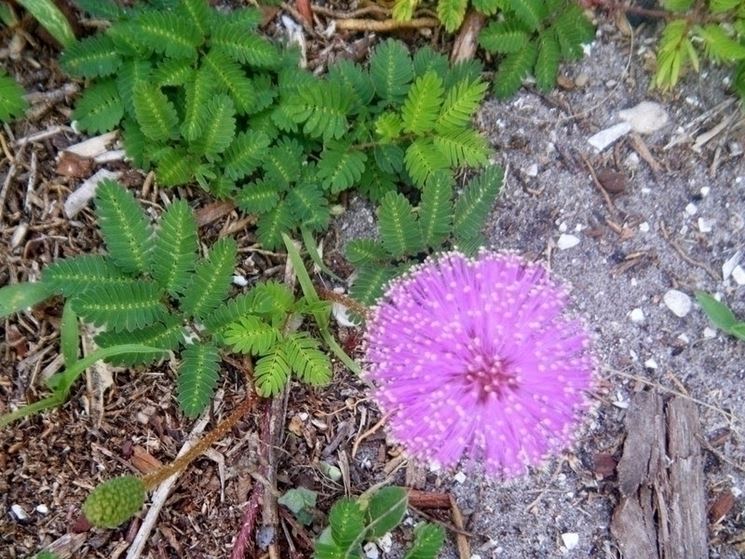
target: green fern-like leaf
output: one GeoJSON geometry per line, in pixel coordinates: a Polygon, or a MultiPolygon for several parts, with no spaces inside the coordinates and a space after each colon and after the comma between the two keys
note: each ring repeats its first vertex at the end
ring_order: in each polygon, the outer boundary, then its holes
{"type": "Polygon", "coordinates": [[[319,386],[328,384],[332,375],[331,363],[329,357],[319,349],[320,343],[305,332],[296,332],[286,337],[283,343],[288,362],[294,374],[302,381],[312,385],[319,386]]]}
{"type": "Polygon", "coordinates": [[[241,22],[223,25],[214,29],[210,39],[211,44],[216,48],[224,52],[239,63],[246,64],[259,68],[274,68],[280,63],[280,56],[277,50],[269,41],[254,33],[247,33],[245,27],[241,22]]]}
{"type": "Polygon", "coordinates": [[[382,144],[375,147],[373,152],[376,162],[382,171],[393,174],[398,173],[404,168],[404,152],[400,146],[396,144],[382,144]]]}
{"type": "Polygon", "coordinates": [[[687,47],[687,37],[689,30],[689,24],[684,20],[677,20],[669,22],[665,27],[658,44],[657,62],[658,66],[655,78],[655,86],[665,89],[675,85],[680,77],[681,70],[684,69],[689,56],[689,51],[687,47]]]}
{"type": "Polygon", "coordinates": [[[199,139],[195,144],[195,148],[201,153],[208,156],[214,156],[223,152],[230,144],[235,136],[235,108],[231,99],[226,95],[216,95],[211,98],[203,109],[206,118],[202,133],[199,139]]]}
{"type": "Polygon", "coordinates": [[[405,131],[420,135],[430,131],[434,128],[443,100],[444,90],[441,78],[434,71],[430,71],[415,80],[409,91],[401,111],[401,117],[405,131]]]}
{"type": "Polygon", "coordinates": [[[420,187],[424,185],[431,174],[437,171],[448,168],[448,157],[429,139],[419,138],[410,144],[405,153],[405,165],[407,171],[416,185],[420,187]]]}
{"type": "Polygon", "coordinates": [[[342,498],[334,504],[329,514],[329,525],[332,538],[335,543],[343,549],[349,549],[355,546],[360,547],[360,537],[366,530],[364,513],[358,501],[347,498],[342,498]]]}
{"type": "Polygon", "coordinates": [[[280,199],[279,192],[277,185],[268,181],[261,180],[244,185],[238,192],[236,196],[236,201],[241,210],[247,213],[264,214],[275,208],[278,204],[280,199]]]}
{"type": "Polygon", "coordinates": [[[396,113],[392,112],[386,112],[379,115],[375,122],[375,130],[382,142],[394,142],[400,137],[403,131],[403,123],[400,116],[396,113]]]}
{"type": "Polygon", "coordinates": [[[382,262],[388,259],[388,255],[379,242],[372,239],[354,239],[347,244],[345,248],[345,255],[348,261],[356,267],[365,264],[369,264],[382,262]]]}
{"type": "Polygon", "coordinates": [[[352,285],[350,289],[350,294],[353,299],[364,305],[372,305],[382,294],[385,287],[390,280],[396,276],[396,269],[379,265],[366,265],[361,267],[357,271],[357,277],[352,285]]]}
{"type": "Polygon", "coordinates": [[[182,362],[178,370],[177,385],[177,393],[179,405],[186,416],[192,418],[198,416],[208,405],[214,393],[218,378],[218,369],[220,358],[217,347],[210,343],[198,343],[187,347],[182,354],[182,362]]]}
{"type": "Polygon", "coordinates": [[[562,57],[567,60],[578,59],[583,56],[582,44],[591,42],[594,37],[594,29],[591,23],[585,15],[582,9],[576,4],[572,3],[567,6],[564,6],[561,12],[555,20],[552,28],[558,40],[561,49],[562,57]]]}
{"type": "Polygon", "coordinates": [[[228,55],[221,51],[213,49],[207,55],[202,58],[203,67],[210,72],[217,87],[230,95],[240,115],[252,112],[256,99],[256,93],[252,82],[245,74],[240,65],[232,60],[228,55]]]}
{"type": "Polygon", "coordinates": [[[172,58],[181,58],[192,59],[196,57],[196,49],[202,41],[203,37],[199,29],[193,21],[174,12],[155,10],[143,10],[130,24],[127,30],[136,43],[151,52],[160,53],[172,58]]]}
{"type": "Polygon", "coordinates": [[[437,247],[445,241],[451,231],[453,207],[452,208],[453,185],[454,181],[451,175],[445,172],[437,172],[430,177],[423,190],[418,221],[423,244],[428,247],[437,247]]]}
{"type": "Polygon", "coordinates": [[[183,120],[180,126],[181,135],[189,142],[193,142],[202,135],[206,123],[208,118],[205,106],[212,97],[214,86],[212,74],[204,68],[194,73],[192,80],[185,84],[185,98],[183,120]]]}
{"type": "Polygon", "coordinates": [[[193,213],[185,201],[179,200],[170,205],[159,221],[159,227],[155,234],[155,239],[152,252],[152,273],[157,282],[168,292],[172,295],[176,295],[184,290],[191,279],[190,274],[194,269],[198,247],[197,224],[193,213]]]}
{"type": "Polygon", "coordinates": [[[273,250],[283,246],[282,234],[292,230],[294,225],[291,211],[289,206],[286,202],[282,201],[272,210],[268,213],[263,215],[257,227],[257,235],[262,245],[269,250],[273,250]]]}
{"type": "Polygon", "coordinates": [[[84,255],[59,261],[46,267],[43,272],[42,278],[44,283],[50,285],[54,292],[60,293],[66,297],[73,297],[93,287],[129,285],[139,280],[123,275],[119,269],[102,256],[92,255],[84,255]]]}
{"type": "Polygon", "coordinates": [[[186,288],[181,299],[181,308],[184,313],[199,319],[203,319],[220,304],[229,292],[237,254],[237,246],[234,240],[230,238],[222,238],[215,243],[211,249],[207,258],[197,264],[195,273],[191,282],[186,288]]]}
{"type": "Polygon", "coordinates": [[[416,76],[419,77],[431,71],[436,73],[443,81],[450,71],[450,66],[447,57],[427,45],[417,49],[414,55],[413,62],[416,76]]]}
{"type": "Polygon", "coordinates": [[[393,18],[399,21],[407,21],[412,19],[414,11],[419,4],[419,0],[395,0],[393,7],[391,11],[393,18]]]}
{"type": "Polygon", "coordinates": [[[145,273],[149,267],[149,255],[152,233],[146,216],[132,194],[115,181],[105,180],[98,185],[96,193],[96,208],[102,235],[106,244],[111,259],[117,267],[127,273],[145,273]]]}
{"type": "Polygon", "coordinates": [[[60,58],[60,65],[65,72],[74,76],[84,78],[91,78],[107,76],[114,74],[120,66],[122,61],[112,40],[104,35],[96,35],[72,43],[63,53],[60,58]]]}
{"type": "Polygon", "coordinates": [[[521,87],[524,78],[531,72],[537,56],[538,50],[536,46],[532,43],[528,43],[521,51],[507,55],[501,63],[494,77],[494,91],[496,96],[501,99],[511,96],[521,87]]]}
{"type": "Polygon", "coordinates": [[[277,328],[282,327],[288,313],[292,311],[295,303],[295,299],[291,291],[284,284],[273,281],[267,281],[258,284],[248,291],[223,304],[205,318],[204,325],[208,331],[214,334],[220,333],[229,325],[247,315],[257,315],[277,328]]]}
{"type": "Polygon", "coordinates": [[[287,194],[286,201],[293,215],[295,220],[312,231],[320,231],[326,229],[330,218],[328,206],[328,201],[319,187],[313,183],[307,183],[296,186],[287,194]]]}
{"type": "Polygon", "coordinates": [[[468,3],[467,0],[439,0],[437,4],[437,12],[438,18],[448,32],[453,33],[458,29],[463,21],[468,3]]]}
{"type": "Polygon", "coordinates": [[[558,72],[561,55],[560,47],[558,42],[552,34],[544,33],[539,38],[538,52],[535,64],[535,68],[534,72],[538,88],[544,91],[550,91],[556,84],[556,77],[558,72]]]}
{"type": "Polygon", "coordinates": [[[123,9],[113,0],[75,0],[75,4],[83,11],[89,14],[94,18],[98,19],[111,21],[119,19],[124,13],[123,9]]]}
{"type": "Polygon", "coordinates": [[[343,146],[331,146],[324,150],[318,163],[318,176],[325,188],[333,193],[338,193],[353,186],[361,177],[364,170],[367,157],[362,151],[347,148],[343,146]]]}
{"type": "Polygon", "coordinates": [[[159,87],[172,86],[180,86],[191,83],[195,79],[192,61],[185,59],[168,59],[159,64],[152,77],[153,83],[159,87]]]}
{"type": "Polygon", "coordinates": [[[338,82],[347,96],[351,99],[351,106],[356,110],[361,110],[367,107],[367,106],[373,98],[375,93],[375,88],[371,80],[370,75],[359,66],[348,60],[340,60],[330,67],[328,72],[327,79],[331,82],[338,82]]]}
{"type": "Polygon", "coordinates": [[[291,369],[287,359],[286,351],[283,344],[279,344],[274,347],[270,353],[257,360],[254,369],[254,376],[257,393],[263,397],[270,397],[280,393],[288,381],[291,373],[291,369]]]}
{"type": "Polygon", "coordinates": [[[226,175],[235,180],[238,180],[252,173],[260,164],[262,155],[270,143],[270,139],[264,132],[251,130],[247,130],[239,133],[226,151],[223,159],[226,175]]]}
{"type": "Polygon", "coordinates": [[[134,102],[134,89],[137,84],[142,83],[149,83],[152,72],[152,67],[148,60],[133,58],[125,61],[117,73],[116,82],[119,95],[126,110],[131,115],[135,115],[134,102]]]}
{"type": "Polygon", "coordinates": [[[194,28],[198,30],[200,36],[204,37],[209,34],[210,30],[209,25],[212,13],[206,0],[180,0],[178,4],[178,9],[177,14],[184,16],[194,28]]]}
{"type": "Polygon", "coordinates": [[[483,29],[479,35],[479,44],[488,51],[494,53],[506,54],[518,52],[524,48],[528,44],[530,37],[522,27],[512,22],[501,21],[497,22],[491,22],[491,23],[483,29]]]}
{"type": "Polygon", "coordinates": [[[142,132],[139,126],[133,118],[125,118],[121,124],[122,132],[122,143],[127,155],[132,161],[135,166],[144,169],[149,169],[151,162],[151,151],[152,147],[149,140],[142,132]]]}
{"type": "Polygon", "coordinates": [[[133,102],[137,121],[145,135],[150,139],[156,141],[167,140],[175,136],[178,117],[175,107],[165,94],[158,87],[145,83],[136,83],[133,89],[133,102]]]}
{"type": "Polygon", "coordinates": [[[485,82],[466,78],[456,83],[447,93],[446,97],[436,121],[435,129],[440,134],[446,135],[461,130],[469,125],[472,117],[483,99],[488,86],[485,82]]]}
{"type": "Polygon", "coordinates": [[[421,237],[413,213],[413,209],[407,199],[401,193],[389,193],[382,200],[378,213],[380,233],[383,248],[394,258],[399,258],[409,254],[418,252],[421,247],[421,237]]]}
{"type": "Polygon", "coordinates": [[[91,132],[105,132],[115,128],[124,115],[124,108],[114,80],[105,80],[89,86],[77,102],[71,118],[77,121],[79,128],[91,132]]]}
{"type": "Polygon", "coordinates": [[[522,23],[532,30],[537,30],[547,14],[545,1],[541,0],[509,0],[509,7],[516,15],[522,23]]]}
{"type": "Polygon", "coordinates": [[[711,12],[715,14],[721,13],[732,10],[736,8],[742,4],[742,0],[710,0],[708,4],[711,12]]]}
{"type": "Polygon", "coordinates": [[[455,167],[464,165],[476,167],[487,163],[489,151],[487,142],[482,136],[475,131],[466,129],[456,135],[440,136],[435,136],[433,140],[434,144],[442,154],[444,154],[450,166],[455,167]]]}
{"type": "Polygon", "coordinates": [[[397,104],[405,97],[414,76],[413,63],[405,46],[400,42],[389,39],[375,47],[370,60],[370,73],[378,95],[386,104],[397,104]]]}
{"type": "Polygon", "coordinates": [[[159,183],[164,186],[175,186],[185,184],[194,180],[199,164],[195,156],[182,148],[165,147],[159,151],[153,156],[157,163],[157,175],[159,183]]]}
{"type": "Polygon", "coordinates": [[[738,41],[729,36],[720,24],[709,24],[700,29],[699,34],[703,38],[707,54],[715,60],[718,60],[731,62],[745,59],[745,46],[738,41]]]}
{"type": "Polygon", "coordinates": [[[180,319],[172,315],[167,315],[161,321],[141,329],[125,332],[117,332],[105,331],[96,336],[95,340],[97,345],[102,348],[125,344],[140,344],[165,350],[150,353],[124,354],[108,358],[107,361],[116,365],[130,366],[149,363],[166,357],[168,350],[175,350],[184,340],[184,329],[180,319]]]}
{"type": "Polygon", "coordinates": [[[693,4],[694,0],[662,0],[662,6],[666,9],[675,12],[684,12],[690,9],[693,4]]]}
{"type": "Polygon", "coordinates": [[[167,310],[161,301],[163,293],[157,284],[142,281],[137,283],[108,286],[92,287],[75,297],[73,301],[73,308],[81,317],[97,326],[104,326],[115,332],[136,330],[141,329],[167,316],[167,310]]]}
{"type": "Polygon", "coordinates": [[[224,335],[224,341],[233,348],[234,351],[253,355],[262,355],[268,353],[272,347],[276,344],[280,336],[279,330],[266,323],[258,317],[254,316],[244,316],[237,321],[227,326],[224,335]]]}
{"type": "Polygon", "coordinates": [[[384,171],[377,165],[367,165],[365,171],[358,184],[358,190],[362,195],[367,196],[372,202],[379,202],[388,192],[397,190],[398,176],[384,171]]]}
{"type": "Polygon", "coordinates": [[[472,0],[472,4],[475,10],[487,16],[491,16],[500,11],[504,11],[508,9],[508,0],[472,0]]]}
{"type": "Polygon", "coordinates": [[[483,228],[487,216],[501,187],[503,179],[503,170],[497,166],[490,166],[467,184],[460,196],[458,196],[455,205],[453,227],[457,240],[467,241],[478,236],[483,228]]]}
{"type": "Polygon", "coordinates": [[[303,129],[305,133],[312,137],[322,138],[325,143],[343,137],[349,127],[347,116],[351,100],[347,92],[342,89],[342,83],[335,81],[321,81],[301,90],[288,102],[288,109],[291,116],[297,123],[304,123],[303,129]]]}
{"type": "Polygon", "coordinates": [[[303,156],[303,149],[301,145],[294,140],[284,138],[276,143],[277,144],[262,154],[262,162],[266,174],[266,178],[275,182],[283,188],[287,187],[299,177],[301,172],[301,163],[303,156]]]}
{"type": "Polygon", "coordinates": [[[23,113],[27,105],[23,97],[24,93],[23,88],[3,71],[0,68],[0,122],[7,122],[23,113]]]}
{"type": "Polygon", "coordinates": [[[411,548],[404,557],[404,559],[435,559],[438,555],[442,547],[445,537],[443,529],[439,526],[429,523],[421,523],[414,528],[415,540],[411,548]]]}

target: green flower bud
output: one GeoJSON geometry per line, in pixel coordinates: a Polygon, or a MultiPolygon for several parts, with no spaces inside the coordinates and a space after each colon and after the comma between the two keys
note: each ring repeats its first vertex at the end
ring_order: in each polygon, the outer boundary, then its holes
{"type": "Polygon", "coordinates": [[[122,476],[106,482],[96,487],[83,504],[83,512],[88,521],[96,527],[105,528],[116,528],[136,514],[143,506],[146,494],[145,486],[140,478],[132,476],[122,476]]]}

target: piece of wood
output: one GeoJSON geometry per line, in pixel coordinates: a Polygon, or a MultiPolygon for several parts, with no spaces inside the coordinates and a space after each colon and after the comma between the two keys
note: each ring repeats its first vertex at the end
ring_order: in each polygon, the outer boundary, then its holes
{"type": "Polygon", "coordinates": [[[683,397],[675,397],[666,402],[658,393],[645,391],[635,396],[625,421],[627,434],[622,457],[617,466],[620,499],[612,517],[611,530],[625,559],[631,559],[706,559],[708,555],[706,501],[702,455],[699,441],[700,426],[695,403],[683,397]]]}

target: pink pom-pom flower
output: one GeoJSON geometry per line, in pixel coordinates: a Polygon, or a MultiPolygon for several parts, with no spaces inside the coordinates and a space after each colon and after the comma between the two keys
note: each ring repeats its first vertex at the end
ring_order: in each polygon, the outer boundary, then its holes
{"type": "Polygon", "coordinates": [[[368,319],[366,362],[366,376],[374,387],[373,396],[383,413],[390,413],[389,430],[411,456],[445,468],[453,467],[462,459],[482,466],[490,474],[506,477],[518,475],[571,443],[583,411],[588,407],[587,392],[592,385],[594,362],[589,351],[589,338],[580,321],[564,315],[568,292],[552,280],[543,265],[529,263],[515,254],[482,252],[473,260],[456,251],[425,262],[392,283],[368,319]]]}

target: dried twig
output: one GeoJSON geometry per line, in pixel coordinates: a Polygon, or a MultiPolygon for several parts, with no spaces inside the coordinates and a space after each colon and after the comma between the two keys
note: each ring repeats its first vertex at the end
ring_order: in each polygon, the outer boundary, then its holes
{"type": "Polygon", "coordinates": [[[470,559],[471,555],[469,542],[466,536],[460,531],[465,531],[465,526],[463,516],[459,508],[455,499],[451,493],[450,498],[450,506],[452,519],[455,526],[459,531],[456,534],[456,543],[460,559],[470,559]]]}
{"type": "Polygon", "coordinates": [[[457,36],[454,42],[450,58],[452,63],[457,63],[472,59],[477,49],[478,36],[485,23],[485,16],[479,12],[471,9],[467,14],[460,28],[457,36]]]}
{"type": "Polygon", "coordinates": [[[344,19],[336,21],[336,28],[339,30],[362,31],[383,32],[390,32],[401,29],[411,29],[432,28],[440,26],[438,19],[424,17],[405,21],[401,21],[393,19],[388,19],[379,21],[367,19],[344,19]]]}
{"type": "Polygon", "coordinates": [[[660,231],[663,237],[685,262],[702,269],[716,281],[719,281],[719,277],[709,266],[702,262],[696,260],[689,256],[672,238],[664,222],[660,222],[660,231]]]}
{"type": "Polygon", "coordinates": [[[587,158],[582,152],[578,152],[590,173],[593,180],[593,184],[603,197],[606,204],[611,214],[615,217],[617,213],[617,211],[607,191],[603,188],[602,184],[599,180],[593,167],[587,158]]]}

